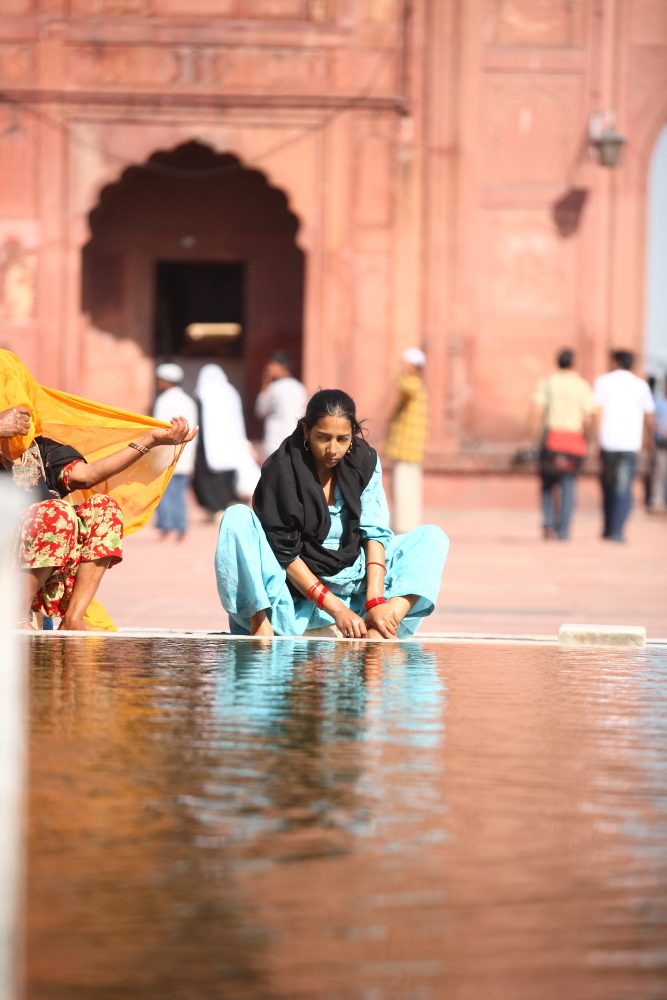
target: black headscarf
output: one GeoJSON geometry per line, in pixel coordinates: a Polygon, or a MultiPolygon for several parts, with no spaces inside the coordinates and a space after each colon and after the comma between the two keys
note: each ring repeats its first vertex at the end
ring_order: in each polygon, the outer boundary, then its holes
{"type": "Polygon", "coordinates": [[[254,509],[263,527],[270,545],[280,563],[285,565],[300,556],[317,576],[333,576],[356,561],[361,547],[360,523],[361,509],[361,494],[370,481],[377,464],[377,453],[362,438],[355,436],[353,447],[336,466],[337,481],[349,513],[347,530],[338,550],[329,550],[322,545],[332,527],[329,509],[314,463],[312,453],[304,447],[303,431],[300,425],[267,460],[262,469],[260,481],[253,496],[254,509]]]}

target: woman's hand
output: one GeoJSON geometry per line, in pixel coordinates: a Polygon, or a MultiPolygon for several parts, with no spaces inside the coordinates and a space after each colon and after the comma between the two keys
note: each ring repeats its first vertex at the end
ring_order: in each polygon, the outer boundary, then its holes
{"type": "MultiPolygon", "coordinates": [[[[118,452],[88,464],[81,462],[71,471],[69,481],[71,490],[91,488],[124,471],[139,460],[141,456],[138,451],[127,446],[118,452]]],[[[155,428],[136,442],[146,449],[161,445],[177,445],[189,442],[197,435],[198,427],[189,432],[187,420],[183,417],[172,418],[172,428],[155,428]]]]}
{"type": "Polygon", "coordinates": [[[0,438],[11,438],[17,436],[23,436],[28,433],[30,424],[31,413],[28,407],[21,405],[0,412],[0,438]]]}
{"type": "Polygon", "coordinates": [[[187,443],[193,440],[197,434],[199,429],[196,425],[191,432],[186,418],[181,416],[172,418],[171,422],[172,426],[171,429],[157,428],[151,430],[147,436],[153,440],[149,446],[176,445],[187,443]]]}
{"type": "Polygon", "coordinates": [[[340,610],[328,611],[334,618],[338,627],[345,638],[364,638],[366,635],[366,625],[363,619],[340,602],[340,610]]]}
{"type": "Polygon", "coordinates": [[[375,629],[384,639],[391,639],[396,637],[399,625],[391,605],[389,603],[373,606],[366,614],[366,622],[367,628],[375,629]]]}

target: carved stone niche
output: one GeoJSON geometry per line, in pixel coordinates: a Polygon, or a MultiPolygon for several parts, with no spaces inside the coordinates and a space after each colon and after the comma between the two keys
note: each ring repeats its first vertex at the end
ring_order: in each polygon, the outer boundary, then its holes
{"type": "Polygon", "coordinates": [[[151,0],[95,0],[95,14],[101,14],[123,16],[149,15],[153,13],[151,0]]]}
{"type": "Polygon", "coordinates": [[[304,20],[307,16],[307,5],[306,0],[245,0],[245,16],[255,18],[304,20]]]}
{"type": "Polygon", "coordinates": [[[14,85],[26,84],[32,81],[34,73],[34,53],[31,46],[20,44],[9,43],[0,45],[0,83],[14,85]]]}
{"type": "Polygon", "coordinates": [[[154,0],[154,12],[157,17],[185,16],[192,18],[198,17],[219,18],[233,18],[239,16],[239,0],[154,0]]]}
{"type": "Polygon", "coordinates": [[[513,45],[541,45],[552,46],[581,44],[581,25],[582,5],[581,0],[496,0],[496,34],[495,41],[500,44],[513,45]]]}

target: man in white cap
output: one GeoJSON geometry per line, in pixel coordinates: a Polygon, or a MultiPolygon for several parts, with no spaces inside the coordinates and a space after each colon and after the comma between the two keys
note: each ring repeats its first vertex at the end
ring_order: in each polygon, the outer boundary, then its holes
{"type": "Polygon", "coordinates": [[[276,351],[271,356],[262,373],[262,390],[257,398],[255,408],[256,416],[264,420],[263,458],[267,459],[294,430],[299,419],[304,415],[308,398],[305,386],[292,375],[294,365],[292,357],[287,351],[276,351]]]}
{"type": "Polygon", "coordinates": [[[422,350],[412,347],[402,353],[402,371],[397,383],[398,401],[390,423],[384,454],[393,461],[393,526],[397,534],[406,533],[421,525],[423,501],[423,469],[424,453],[429,431],[429,415],[428,394],[422,378],[426,357],[422,350]]]}
{"type": "MultiPolygon", "coordinates": [[[[186,534],[188,526],[186,500],[187,489],[194,469],[196,441],[186,444],[177,464],[176,469],[157,509],[158,528],[165,539],[173,532],[179,542],[186,534]]],[[[184,416],[191,428],[198,424],[198,412],[196,402],[182,389],[180,384],[184,377],[184,370],[176,363],[163,363],[156,368],[157,385],[159,393],[155,403],[153,415],[156,419],[169,423],[174,416],[184,416]]]]}

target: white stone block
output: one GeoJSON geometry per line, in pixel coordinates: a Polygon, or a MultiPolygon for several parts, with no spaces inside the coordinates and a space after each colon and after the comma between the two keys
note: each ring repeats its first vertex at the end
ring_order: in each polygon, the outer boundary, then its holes
{"type": "Polygon", "coordinates": [[[13,486],[11,478],[4,474],[0,479],[0,1000],[16,1000],[22,994],[18,961],[22,946],[22,935],[19,924],[23,881],[21,836],[23,823],[26,733],[26,693],[25,668],[15,628],[19,612],[19,579],[12,565],[16,525],[24,503],[24,492],[13,486]]]}
{"type": "Polygon", "coordinates": [[[641,626],[620,626],[573,624],[563,624],[559,631],[559,644],[569,646],[608,646],[638,648],[643,648],[646,644],[646,628],[641,626]]]}

